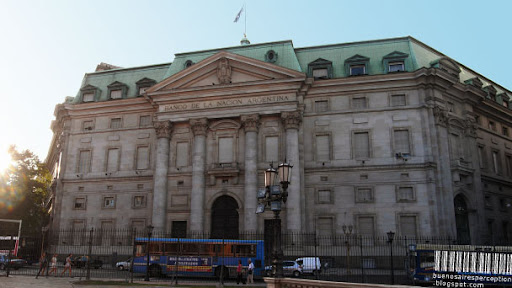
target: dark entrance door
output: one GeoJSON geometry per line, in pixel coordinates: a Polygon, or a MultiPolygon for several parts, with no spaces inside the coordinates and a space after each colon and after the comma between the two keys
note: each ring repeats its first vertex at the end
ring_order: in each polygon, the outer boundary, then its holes
{"type": "Polygon", "coordinates": [[[232,197],[223,195],[225,196],[221,196],[215,200],[212,206],[211,233],[211,238],[222,239],[235,239],[239,237],[239,215],[237,209],[239,208],[237,203],[232,197]]]}
{"type": "Polygon", "coordinates": [[[458,244],[470,244],[471,240],[470,239],[470,233],[469,226],[468,211],[466,202],[463,196],[459,194],[455,197],[454,201],[455,215],[457,234],[457,238],[458,244]]]}

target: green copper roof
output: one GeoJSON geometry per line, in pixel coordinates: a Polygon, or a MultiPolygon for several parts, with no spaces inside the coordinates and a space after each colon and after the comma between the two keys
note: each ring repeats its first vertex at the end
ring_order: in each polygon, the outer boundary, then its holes
{"type": "MultiPolygon", "coordinates": [[[[87,73],[84,77],[81,87],[89,85],[95,86],[101,90],[101,92],[97,101],[106,101],[107,99],[108,87],[107,86],[117,81],[126,84],[128,87],[126,98],[133,98],[138,96],[138,92],[136,86],[136,82],[144,78],[148,78],[159,82],[163,80],[163,76],[171,64],[170,62],[165,64],[130,68],[123,68],[91,73],[87,73]]],[[[80,103],[80,90],[77,95],[73,100],[72,103],[80,103]]]]}
{"type": "MultiPolygon", "coordinates": [[[[126,98],[136,97],[138,93],[136,89],[136,82],[144,78],[149,78],[159,82],[185,69],[187,62],[197,63],[221,51],[225,51],[265,62],[267,53],[272,50],[278,56],[272,64],[308,74],[308,65],[320,58],[332,62],[332,78],[347,77],[348,60],[366,61],[366,75],[386,74],[387,64],[397,57],[402,57],[406,71],[414,71],[424,67],[429,68],[434,61],[447,56],[410,36],[405,37],[377,40],[299,48],[294,48],[291,40],[284,41],[236,46],[223,48],[176,54],[173,63],[123,69],[116,69],[86,74],[81,87],[89,85],[99,88],[101,92],[95,101],[103,101],[107,100],[108,85],[117,81],[125,84],[129,87],[126,98]]],[[[488,79],[457,62],[461,68],[460,79],[461,83],[469,79],[477,77],[482,81],[484,87],[490,85],[494,86],[499,94],[504,92],[511,96],[511,92],[488,79]]],[[[81,101],[80,97],[75,97],[71,103],[77,103],[81,101]]],[[[322,60],[315,63],[329,63],[322,60]]]]}
{"type": "Polygon", "coordinates": [[[303,72],[295,54],[292,42],[289,39],[288,41],[284,41],[258,44],[244,45],[225,48],[185,53],[176,54],[173,63],[165,75],[165,78],[169,77],[185,69],[185,63],[190,60],[194,63],[197,63],[221,51],[225,51],[247,57],[262,61],[265,61],[265,55],[269,50],[273,50],[277,55],[277,59],[273,64],[283,67],[303,72]]]}

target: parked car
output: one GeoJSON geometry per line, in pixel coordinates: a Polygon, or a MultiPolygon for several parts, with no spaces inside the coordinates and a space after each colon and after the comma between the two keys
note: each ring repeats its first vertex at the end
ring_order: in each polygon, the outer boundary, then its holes
{"type": "MultiPolygon", "coordinates": [[[[27,261],[23,259],[13,258],[9,260],[10,264],[10,268],[17,270],[27,265],[27,261]]],[[[0,255],[0,270],[5,270],[7,266],[8,260],[8,255],[0,255]]]]}
{"type": "MultiPolygon", "coordinates": [[[[299,264],[295,261],[291,260],[282,262],[283,268],[283,272],[284,276],[288,276],[299,277],[302,275],[302,269],[299,264]]],[[[272,276],[273,271],[272,270],[272,266],[266,266],[265,269],[265,274],[268,276],[272,276]]]]}
{"type": "Polygon", "coordinates": [[[132,262],[132,258],[130,258],[125,261],[121,261],[116,263],[116,267],[119,268],[117,269],[122,271],[125,270],[130,270],[132,262]]]}
{"type": "Polygon", "coordinates": [[[319,257],[302,257],[296,259],[296,262],[300,265],[302,269],[302,273],[307,274],[314,274],[321,273],[322,269],[322,266],[319,257]]]}
{"type": "MultiPolygon", "coordinates": [[[[72,265],[77,268],[79,268],[86,267],[88,256],[77,256],[79,257],[75,257],[72,261],[72,265]]],[[[91,268],[98,269],[102,267],[103,263],[101,260],[97,259],[92,259],[89,264],[91,268]]]]}

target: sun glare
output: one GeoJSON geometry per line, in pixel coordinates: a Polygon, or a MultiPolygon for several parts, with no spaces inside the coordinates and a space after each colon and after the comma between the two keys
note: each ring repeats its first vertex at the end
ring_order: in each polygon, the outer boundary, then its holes
{"type": "Polygon", "coordinates": [[[11,162],[11,158],[7,150],[9,149],[2,147],[2,149],[0,149],[0,173],[3,173],[8,167],[11,162]]]}

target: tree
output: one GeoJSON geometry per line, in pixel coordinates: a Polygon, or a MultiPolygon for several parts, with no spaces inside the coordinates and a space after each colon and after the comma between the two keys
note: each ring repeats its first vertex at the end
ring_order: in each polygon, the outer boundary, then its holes
{"type": "Polygon", "coordinates": [[[0,218],[15,219],[20,219],[23,221],[22,226],[22,232],[27,233],[40,232],[42,226],[47,225],[48,213],[45,206],[49,193],[49,188],[52,179],[51,175],[45,165],[35,154],[28,150],[18,151],[13,144],[8,151],[12,160],[11,164],[0,177],[0,218]]]}

